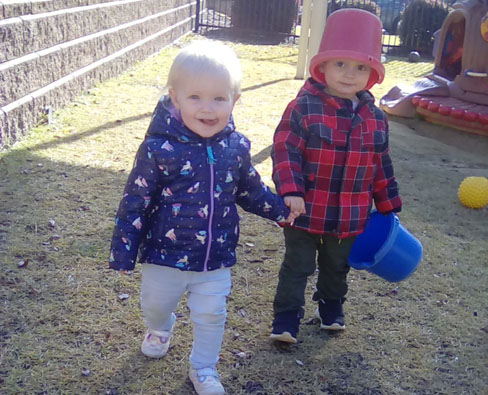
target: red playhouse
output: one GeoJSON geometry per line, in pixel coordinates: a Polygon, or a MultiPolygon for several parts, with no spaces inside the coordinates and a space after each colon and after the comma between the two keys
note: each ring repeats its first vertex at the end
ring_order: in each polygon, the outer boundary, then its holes
{"type": "Polygon", "coordinates": [[[446,18],[436,38],[434,70],[431,74],[419,80],[412,87],[393,87],[380,101],[380,106],[385,112],[396,115],[408,117],[413,117],[416,113],[429,122],[447,125],[468,132],[488,136],[488,0],[463,0],[455,3],[453,9],[446,18]]]}

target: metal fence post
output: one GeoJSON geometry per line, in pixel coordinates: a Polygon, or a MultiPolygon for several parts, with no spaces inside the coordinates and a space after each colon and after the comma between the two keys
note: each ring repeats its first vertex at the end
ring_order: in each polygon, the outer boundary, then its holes
{"type": "Polygon", "coordinates": [[[194,32],[197,33],[198,33],[200,25],[200,5],[201,0],[196,0],[196,12],[195,25],[194,32]]]}

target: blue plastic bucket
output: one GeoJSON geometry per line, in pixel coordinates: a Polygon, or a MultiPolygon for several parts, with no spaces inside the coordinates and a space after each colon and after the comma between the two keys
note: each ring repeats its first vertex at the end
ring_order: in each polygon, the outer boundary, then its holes
{"type": "Polygon", "coordinates": [[[421,259],[422,253],[422,244],[402,226],[398,218],[395,214],[383,215],[376,211],[373,211],[363,233],[358,236],[354,242],[348,259],[348,263],[352,268],[360,270],[366,270],[390,282],[396,282],[404,280],[415,271],[421,259]]]}

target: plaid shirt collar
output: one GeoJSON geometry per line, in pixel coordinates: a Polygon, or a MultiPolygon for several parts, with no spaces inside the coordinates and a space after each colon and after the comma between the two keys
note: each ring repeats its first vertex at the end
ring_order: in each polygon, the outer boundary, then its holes
{"type": "MultiPolygon", "coordinates": [[[[339,97],[333,96],[325,92],[326,84],[320,83],[316,81],[312,78],[308,78],[302,87],[298,92],[297,97],[308,95],[318,96],[319,97],[324,98],[327,103],[336,109],[347,107],[352,102],[348,99],[341,98],[339,97]]],[[[370,92],[365,90],[357,93],[358,101],[359,99],[358,108],[362,108],[365,104],[368,106],[371,112],[374,112],[374,96],[370,92]]]]}

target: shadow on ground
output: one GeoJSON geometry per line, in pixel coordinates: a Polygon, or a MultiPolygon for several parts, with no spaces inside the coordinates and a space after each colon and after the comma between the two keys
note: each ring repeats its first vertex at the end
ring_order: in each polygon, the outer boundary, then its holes
{"type": "MultiPolygon", "coordinates": [[[[403,283],[388,283],[365,271],[351,271],[349,299],[345,305],[347,331],[336,336],[323,331],[311,320],[316,307],[311,301],[315,277],[306,285],[307,306],[297,345],[278,347],[269,341],[273,295],[284,250],[282,232],[274,224],[243,212],[237,265],[233,268],[233,289],[228,302],[228,320],[219,366],[220,375],[229,394],[419,394],[482,393],[488,386],[486,367],[488,321],[486,264],[488,231],[486,210],[468,210],[460,205],[455,194],[460,181],[468,175],[486,175],[488,168],[488,140],[414,120],[390,118],[392,155],[404,202],[401,221],[424,245],[424,257],[416,273],[403,283]]],[[[145,330],[139,307],[139,266],[131,276],[122,276],[106,268],[113,219],[134,154],[148,124],[154,100],[143,105],[136,92],[148,92],[148,69],[142,68],[168,56],[164,53],[140,65],[145,83],[139,83],[136,69],[130,76],[100,88],[81,108],[84,119],[79,130],[49,127],[33,132],[26,142],[0,155],[0,312],[2,319],[0,331],[0,392],[7,394],[61,393],[116,394],[191,394],[187,373],[192,331],[185,303],[180,304],[171,350],[162,360],[147,360],[138,350],[145,330]],[[118,104],[116,114],[106,112],[113,108],[114,96],[118,104]],[[94,118],[97,112],[102,113],[100,122],[94,118]]],[[[279,101],[282,109],[295,93],[293,65],[282,75],[276,75],[276,65],[266,60],[278,57],[275,46],[259,45],[264,53],[255,61],[269,79],[248,82],[254,98],[264,113],[279,101]],[[269,94],[277,80],[280,84],[279,94],[269,94]]],[[[242,118],[249,122],[245,134],[260,130],[253,138],[253,161],[267,176],[272,131],[257,128],[263,124],[256,113],[242,118]]],[[[281,112],[269,115],[278,120],[281,112]]],[[[159,77],[161,66],[154,67],[159,77]]]]}

